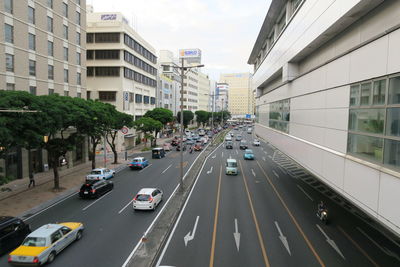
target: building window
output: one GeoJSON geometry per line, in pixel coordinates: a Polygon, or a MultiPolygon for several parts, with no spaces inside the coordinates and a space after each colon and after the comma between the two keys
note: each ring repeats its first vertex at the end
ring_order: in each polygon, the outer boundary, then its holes
{"type": "Polygon", "coordinates": [[[67,19],[68,17],[68,3],[67,5],[64,1],[62,4],[62,13],[67,19]]]}
{"type": "Polygon", "coordinates": [[[289,132],[290,112],[290,99],[285,99],[287,100],[282,100],[274,102],[270,104],[269,119],[269,127],[288,133],[289,132]]]}
{"type": "Polygon", "coordinates": [[[69,70],[68,69],[64,69],[64,83],[68,83],[69,81],[69,70]]]}
{"type": "Polygon", "coordinates": [[[150,104],[153,105],[157,102],[156,101],[155,97],[151,97],[150,100],[150,104]]]}
{"type": "Polygon", "coordinates": [[[35,24],[35,9],[29,6],[28,7],[28,23],[35,24]]]}
{"type": "Polygon", "coordinates": [[[361,90],[360,105],[363,106],[370,105],[371,93],[371,83],[369,82],[370,83],[365,83],[361,84],[361,90]]]}
{"type": "Polygon", "coordinates": [[[95,50],[95,58],[98,59],[119,59],[120,57],[119,58],[120,51],[118,50],[95,50]]]}
{"type": "Polygon", "coordinates": [[[6,54],[6,71],[13,72],[14,72],[14,55],[8,54],[6,54]]]}
{"type": "Polygon", "coordinates": [[[139,94],[135,94],[135,103],[142,103],[142,98],[143,96],[139,94]]]}
{"type": "Polygon", "coordinates": [[[356,154],[363,158],[366,158],[375,161],[382,162],[383,156],[383,138],[361,135],[349,133],[348,140],[348,152],[356,154]]]}
{"type": "Polygon", "coordinates": [[[79,45],[81,45],[81,35],[78,31],[76,34],[76,43],[79,45]]]}
{"type": "Polygon", "coordinates": [[[381,105],[385,104],[386,88],[386,80],[378,80],[380,81],[375,81],[373,84],[373,105],[381,105]]]}
{"type": "Polygon", "coordinates": [[[53,18],[49,17],[47,17],[47,31],[53,33],[53,18]]]}
{"type": "Polygon", "coordinates": [[[67,47],[63,47],[63,57],[65,61],[68,61],[68,54],[69,52],[67,47]]]}
{"type": "Polygon", "coordinates": [[[150,102],[150,97],[148,96],[144,96],[143,99],[143,103],[145,104],[149,104],[150,102]]]}
{"type": "Polygon", "coordinates": [[[4,8],[5,12],[12,14],[13,14],[13,0],[5,0],[4,4],[4,8]]]}
{"type": "Polygon", "coordinates": [[[29,60],[29,75],[32,76],[36,76],[36,61],[32,60],[29,60]]]}
{"type": "Polygon", "coordinates": [[[65,90],[64,91],[64,96],[69,96],[69,91],[65,90]]]}
{"type": "Polygon", "coordinates": [[[384,164],[389,165],[398,169],[400,168],[400,141],[397,140],[385,139],[385,143],[384,160],[384,164]]]}
{"type": "Polygon", "coordinates": [[[81,25],[81,16],[80,12],[76,11],[76,24],[81,25]]]}
{"type": "Polygon", "coordinates": [[[388,99],[389,104],[400,104],[400,76],[398,76],[389,79],[389,88],[388,99]]]}
{"type": "Polygon", "coordinates": [[[48,42],[48,55],[50,56],[54,56],[54,46],[53,42],[49,41],[48,42]]]}
{"type": "Polygon", "coordinates": [[[79,6],[81,3],[81,1],[80,0],[76,0],[76,2],[79,6]]]}
{"type": "Polygon", "coordinates": [[[87,77],[93,77],[94,75],[94,67],[87,67],[87,77]]]}
{"type": "Polygon", "coordinates": [[[77,98],[81,98],[81,92],[77,92],[77,98]]]}
{"type": "Polygon", "coordinates": [[[50,95],[54,94],[54,89],[49,88],[48,91],[48,95],[50,95]]]}
{"type": "Polygon", "coordinates": [[[15,84],[13,83],[6,83],[6,90],[11,91],[15,91],[15,84]]]}
{"type": "Polygon", "coordinates": [[[99,91],[99,100],[102,101],[116,101],[116,92],[114,91],[99,91]]]}
{"type": "Polygon", "coordinates": [[[36,86],[29,86],[29,92],[33,95],[37,95],[37,90],[36,86]]]}
{"type": "Polygon", "coordinates": [[[86,96],[87,101],[88,100],[91,99],[91,91],[87,91],[86,96]]]}
{"type": "Polygon", "coordinates": [[[119,75],[120,68],[118,67],[95,67],[95,76],[100,77],[118,77],[119,75]]]}
{"type": "Polygon", "coordinates": [[[93,43],[94,37],[94,33],[87,33],[86,36],[86,42],[89,43],[93,43]]]}
{"type": "Polygon", "coordinates": [[[53,7],[53,0],[47,0],[47,6],[52,9],[53,7]]]}
{"type": "Polygon", "coordinates": [[[120,41],[120,33],[96,33],[95,36],[95,42],[98,43],[119,43],[120,41]]]}
{"type": "Polygon", "coordinates": [[[8,24],[5,24],[5,42],[12,43],[13,43],[13,26],[8,24]]]}
{"type": "Polygon", "coordinates": [[[384,128],[385,109],[350,109],[349,114],[349,130],[360,132],[379,134],[383,134],[384,128]]]}
{"type": "Polygon", "coordinates": [[[82,53],[78,52],[76,54],[76,63],[77,65],[81,65],[81,54],[82,53]]]}
{"type": "Polygon", "coordinates": [[[87,50],[86,53],[86,59],[91,60],[94,58],[94,50],[87,50]]]}
{"type": "Polygon", "coordinates": [[[279,35],[282,31],[286,24],[286,12],[283,12],[283,13],[277,22],[276,28],[277,30],[277,35],[279,35]]]}
{"type": "Polygon", "coordinates": [[[54,66],[50,65],[48,65],[48,79],[50,80],[54,80],[54,66]]]}
{"type": "Polygon", "coordinates": [[[68,40],[68,26],[64,25],[63,26],[63,35],[64,39],[68,40]]]}
{"type": "Polygon", "coordinates": [[[28,34],[29,48],[31,50],[35,50],[36,48],[36,46],[35,35],[30,33],[28,34]]]}
{"type": "Polygon", "coordinates": [[[81,85],[81,73],[78,72],[77,75],[77,85],[81,85]]]}
{"type": "Polygon", "coordinates": [[[360,98],[360,86],[358,85],[354,85],[350,87],[350,106],[358,106],[360,102],[358,101],[360,101],[359,96],[360,98]]]}
{"type": "Polygon", "coordinates": [[[393,136],[400,136],[400,108],[388,108],[387,111],[387,118],[386,131],[386,135],[393,136]]]}

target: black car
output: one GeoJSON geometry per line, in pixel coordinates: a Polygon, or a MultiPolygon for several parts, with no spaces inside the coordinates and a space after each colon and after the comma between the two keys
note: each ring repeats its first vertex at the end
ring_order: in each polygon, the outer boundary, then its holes
{"type": "Polygon", "coordinates": [[[226,149],[233,149],[233,142],[231,141],[226,141],[226,146],[225,144],[226,149]]]}
{"type": "Polygon", "coordinates": [[[7,216],[0,216],[0,256],[12,250],[21,245],[26,236],[31,232],[30,226],[20,219],[18,218],[7,216]]]}
{"type": "Polygon", "coordinates": [[[88,181],[82,185],[80,189],[79,196],[82,198],[96,198],[112,190],[114,186],[112,181],[106,180],[91,180],[93,181],[88,181]]]}
{"type": "Polygon", "coordinates": [[[242,140],[241,142],[240,140],[240,147],[239,145],[240,149],[242,149],[244,150],[248,148],[246,140],[242,140]]]}
{"type": "MultiPolygon", "coordinates": [[[[180,151],[180,145],[179,143],[176,147],[176,151],[180,151]]],[[[183,144],[183,151],[187,150],[186,149],[186,144],[183,144]]]]}

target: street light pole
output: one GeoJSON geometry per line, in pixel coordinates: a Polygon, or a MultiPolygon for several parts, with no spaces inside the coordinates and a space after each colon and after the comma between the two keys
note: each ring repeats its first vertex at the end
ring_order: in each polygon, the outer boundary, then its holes
{"type": "Polygon", "coordinates": [[[183,117],[183,103],[184,103],[183,99],[184,79],[184,58],[181,58],[181,102],[180,100],[181,104],[180,111],[181,111],[180,116],[180,125],[181,131],[180,150],[180,186],[182,190],[183,188],[183,136],[184,132],[183,117]]]}

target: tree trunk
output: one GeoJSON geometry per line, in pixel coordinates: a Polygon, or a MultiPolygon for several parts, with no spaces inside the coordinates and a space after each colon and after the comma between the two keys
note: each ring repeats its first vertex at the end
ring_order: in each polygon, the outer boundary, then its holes
{"type": "MultiPolygon", "coordinates": [[[[92,156],[93,154],[92,159],[92,169],[95,169],[96,167],[96,150],[97,142],[93,139],[95,138],[91,138],[92,140],[92,156]]],[[[105,151],[104,152],[105,154],[105,151]]]]}
{"type": "Polygon", "coordinates": [[[54,154],[50,156],[53,163],[53,167],[54,181],[54,188],[55,190],[59,190],[60,188],[59,180],[58,163],[58,159],[54,154]]]}
{"type": "Polygon", "coordinates": [[[115,140],[117,133],[117,132],[112,133],[112,132],[110,133],[111,137],[111,143],[109,140],[107,135],[107,142],[109,145],[114,155],[114,160],[113,164],[118,164],[118,154],[116,150],[115,140]]]}

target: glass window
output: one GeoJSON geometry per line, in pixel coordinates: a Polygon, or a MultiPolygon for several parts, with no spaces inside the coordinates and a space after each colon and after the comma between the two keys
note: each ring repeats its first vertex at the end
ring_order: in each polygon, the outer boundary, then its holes
{"type": "Polygon", "coordinates": [[[48,55],[50,56],[54,56],[54,46],[53,42],[49,41],[48,42],[48,55]]]}
{"type": "Polygon", "coordinates": [[[77,85],[81,85],[81,73],[77,73],[77,85]]]}
{"type": "Polygon", "coordinates": [[[67,83],[68,83],[69,79],[69,73],[68,69],[64,69],[64,82],[67,83]]]}
{"type": "Polygon", "coordinates": [[[348,152],[356,154],[362,157],[370,159],[375,161],[382,162],[383,158],[383,138],[374,137],[354,134],[349,134],[348,139],[348,152]]]}
{"type": "Polygon", "coordinates": [[[5,42],[12,43],[13,43],[13,26],[8,24],[5,24],[5,30],[4,28],[5,34],[5,42]]]}
{"type": "Polygon", "coordinates": [[[7,12],[11,14],[13,13],[13,0],[5,0],[4,4],[4,8],[5,12],[7,12]]]}
{"type": "Polygon", "coordinates": [[[64,96],[69,96],[69,91],[65,90],[64,91],[64,96]]]}
{"type": "Polygon", "coordinates": [[[371,83],[363,83],[365,84],[361,84],[361,93],[360,104],[361,106],[370,105],[371,91],[371,83]]]}
{"type": "Polygon", "coordinates": [[[54,78],[54,66],[50,65],[48,65],[48,79],[53,80],[54,78]]]}
{"type": "Polygon", "coordinates": [[[81,35],[78,31],[76,34],[76,43],[79,45],[81,45],[81,35]]]}
{"type": "Polygon", "coordinates": [[[53,32],[53,19],[51,17],[47,17],[47,28],[48,32],[54,33],[53,32]]]}
{"type": "Polygon", "coordinates": [[[358,85],[352,85],[350,89],[350,106],[357,106],[361,103],[359,103],[360,99],[360,86],[358,85]]]}
{"type": "Polygon", "coordinates": [[[77,65],[81,65],[81,53],[77,52],[76,55],[76,63],[77,65]]]}
{"type": "Polygon", "coordinates": [[[28,34],[29,48],[31,50],[35,50],[36,48],[35,35],[30,33],[28,34]]]}
{"type": "Polygon", "coordinates": [[[349,130],[372,133],[383,134],[384,124],[385,113],[385,109],[351,109],[349,116],[349,130]]]}
{"type": "Polygon", "coordinates": [[[37,88],[34,86],[30,86],[29,89],[30,93],[34,95],[38,94],[37,93],[37,88]]]}
{"type": "Polygon", "coordinates": [[[64,25],[63,26],[63,35],[64,39],[68,40],[68,26],[64,25]]]}
{"type": "Polygon", "coordinates": [[[76,11],[76,24],[81,25],[81,16],[80,12],[76,11]]]}
{"type": "Polygon", "coordinates": [[[116,101],[116,92],[114,91],[100,91],[99,94],[99,100],[104,101],[116,101]]]}
{"type": "Polygon", "coordinates": [[[36,76],[36,61],[33,60],[29,60],[29,75],[34,76],[36,76]]]}
{"type": "Polygon", "coordinates": [[[386,79],[383,80],[375,81],[373,85],[373,105],[381,105],[385,104],[386,86],[386,79]]]}
{"type": "Polygon", "coordinates": [[[385,143],[384,160],[384,164],[390,165],[395,167],[398,168],[400,167],[400,141],[385,139],[385,143]]]}
{"type": "Polygon", "coordinates": [[[6,71],[14,72],[14,55],[8,54],[6,54],[6,71]]]}
{"type": "Polygon", "coordinates": [[[87,52],[86,56],[88,60],[91,59],[95,58],[94,57],[94,50],[87,50],[87,52]]]}
{"type": "Polygon", "coordinates": [[[81,98],[81,93],[79,92],[77,92],[77,98],[81,98]]]}
{"type": "Polygon", "coordinates": [[[53,0],[47,0],[47,5],[49,8],[53,8],[53,0]]]}
{"type": "Polygon", "coordinates": [[[387,111],[387,119],[386,134],[392,136],[400,136],[400,108],[388,108],[387,111]]]}
{"type": "Polygon", "coordinates": [[[87,33],[86,36],[86,40],[87,38],[86,42],[89,43],[93,43],[94,37],[94,33],[87,33]]]}
{"type": "Polygon", "coordinates": [[[11,83],[6,83],[6,90],[13,91],[15,91],[15,84],[11,83]]]}
{"type": "Polygon", "coordinates": [[[68,61],[68,48],[67,47],[63,47],[63,56],[64,60],[68,61]]]}
{"type": "Polygon", "coordinates": [[[62,4],[62,14],[66,17],[68,17],[68,6],[64,1],[62,4]]]}
{"type": "Polygon", "coordinates": [[[54,94],[54,89],[50,89],[49,87],[48,91],[48,95],[50,95],[54,94]]]}
{"type": "Polygon", "coordinates": [[[389,79],[389,90],[388,99],[389,104],[399,104],[400,102],[400,76],[398,76],[389,79]]]}
{"type": "Polygon", "coordinates": [[[32,24],[35,24],[35,9],[29,6],[28,7],[28,22],[32,24]]]}

